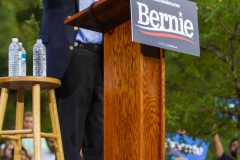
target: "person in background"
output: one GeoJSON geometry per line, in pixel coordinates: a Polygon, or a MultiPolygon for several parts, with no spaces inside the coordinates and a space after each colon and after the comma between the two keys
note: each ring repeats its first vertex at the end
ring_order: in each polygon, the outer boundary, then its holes
{"type": "MultiPolygon", "coordinates": [[[[34,155],[33,150],[34,150],[33,145],[33,138],[23,138],[22,140],[22,144],[25,150],[26,148],[28,155],[28,156],[31,160],[33,157],[33,153],[34,155]]],[[[23,120],[23,129],[32,129],[33,127],[33,116],[32,112],[25,112],[23,120]]],[[[47,144],[46,143],[45,138],[41,138],[41,148],[43,149],[47,148],[47,144]]]]}
{"type": "MultiPolygon", "coordinates": [[[[3,153],[3,151],[6,145],[6,144],[10,143],[15,144],[15,141],[14,140],[6,139],[5,138],[5,142],[0,145],[0,157],[3,153]]],[[[10,126],[9,129],[10,130],[15,130],[15,127],[14,126],[10,126]]]]}
{"type": "Polygon", "coordinates": [[[30,160],[30,158],[29,158],[27,150],[23,147],[22,146],[21,155],[21,160],[30,160]]]}
{"type": "Polygon", "coordinates": [[[6,143],[6,144],[3,150],[3,154],[1,155],[1,159],[11,160],[13,158],[12,155],[12,151],[14,148],[14,144],[12,143],[6,143]]]}
{"type": "Polygon", "coordinates": [[[25,112],[23,122],[23,128],[26,129],[32,129],[33,125],[33,117],[32,112],[25,112]]]}
{"type": "Polygon", "coordinates": [[[13,140],[9,140],[7,139],[4,144],[3,142],[0,146],[0,156],[3,155],[5,146],[6,146],[6,144],[10,143],[15,144],[15,141],[13,140]]]}
{"type": "Polygon", "coordinates": [[[43,12],[42,23],[40,31],[39,39],[41,39],[46,47],[47,63],[47,76],[56,78],[61,80],[61,87],[55,90],[56,94],[58,110],[65,160],[78,160],[80,157],[80,150],[82,147],[83,155],[85,160],[103,160],[103,44],[103,33],[92,31],[72,26],[65,25],[64,20],[90,6],[90,5],[97,0],[42,0],[43,6],[43,12]]]}
{"type": "Polygon", "coordinates": [[[213,142],[215,153],[218,159],[221,160],[236,160],[237,154],[238,145],[238,141],[237,138],[235,138],[231,140],[229,148],[230,152],[230,153],[232,157],[228,156],[225,152],[222,144],[219,138],[218,134],[216,134],[213,138],[213,142]]]}
{"type": "MultiPolygon", "coordinates": [[[[22,146],[21,155],[21,160],[30,160],[30,156],[29,158],[27,150],[23,147],[22,146]]],[[[12,153],[13,160],[14,158],[14,149],[13,149],[11,155],[12,153]]],[[[11,158],[11,160],[12,160],[12,159],[11,158]]]]}
{"type": "MultiPolygon", "coordinates": [[[[23,129],[32,129],[33,127],[33,117],[32,112],[25,112],[23,119],[23,129]]],[[[33,156],[33,138],[23,138],[22,140],[22,144],[25,149],[27,150],[28,154],[28,155],[31,159],[33,156]]]]}
{"type": "Polygon", "coordinates": [[[55,151],[56,153],[55,143],[54,139],[48,138],[46,138],[47,145],[48,147],[47,149],[43,149],[42,152],[42,159],[45,160],[45,159],[48,160],[55,160],[56,158],[55,151]]]}

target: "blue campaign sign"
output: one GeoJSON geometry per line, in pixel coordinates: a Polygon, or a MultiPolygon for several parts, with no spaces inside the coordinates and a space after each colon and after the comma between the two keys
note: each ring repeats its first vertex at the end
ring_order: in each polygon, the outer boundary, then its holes
{"type": "Polygon", "coordinates": [[[184,0],[131,0],[131,11],[132,33],[132,39],[133,41],[157,47],[189,54],[197,56],[200,56],[199,38],[198,25],[197,8],[196,3],[190,1],[184,0]]]}
{"type": "Polygon", "coordinates": [[[167,149],[166,158],[168,160],[176,160],[176,157],[181,157],[182,159],[183,160],[206,160],[207,152],[208,152],[209,142],[204,142],[203,140],[199,139],[194,139],[191,137],[185,135],[175,134],[167,134],[166,137],[166,151],[167,149]]]}

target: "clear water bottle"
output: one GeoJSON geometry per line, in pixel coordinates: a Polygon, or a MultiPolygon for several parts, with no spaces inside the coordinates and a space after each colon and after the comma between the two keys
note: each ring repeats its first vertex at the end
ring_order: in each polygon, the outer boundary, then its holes
{"type": "Polygon", "coordinates": [[[41,39],[37,39],[37,41],[33,48],[33,76],[46,76],[46,49],[41,39]]]}
{"type": "Polygon", "coordinates": [[[21,58],[21,76],[26,76],[26,52],[24,48],[25,47],[23,47],[21,42],[19,42],[20,46],[21,58]]]}
{"type": "Polygon", "coordinates": [[[21,75],[20,71],[21,65],[21,60],[19,56],[19,49],[18,38],[12,38],[12,42],[9,47],[8,60],[8,73],[9,77],[13,76],[17,76],[21,75]]]}

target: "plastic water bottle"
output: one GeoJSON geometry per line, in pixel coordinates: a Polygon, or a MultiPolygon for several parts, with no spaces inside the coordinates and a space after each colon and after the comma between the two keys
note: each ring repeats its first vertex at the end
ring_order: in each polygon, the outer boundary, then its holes
{"type": "Polygon", "coordinates": [[[8,73],[9,77],[13,76],[17,76],[21,75],[20,71],[21,65],[21,60],[19,54],[19,49],[18,38],[12,38],[12,42],[9,47],[8,64],[8,73]]]}
{"type": "Polygon", "coordinates": [[[19,42],[20,46],[21,58],[21,76],[26,76],[26,52],[24,48],[25,47],[23,47],[21,42],[19,42]]]}
{"type": "Polygon", "coordinates": [[[37,41],[33,48],[33,76],[46,76],[46,49],[41,39],[37,39],[37,41]]]}

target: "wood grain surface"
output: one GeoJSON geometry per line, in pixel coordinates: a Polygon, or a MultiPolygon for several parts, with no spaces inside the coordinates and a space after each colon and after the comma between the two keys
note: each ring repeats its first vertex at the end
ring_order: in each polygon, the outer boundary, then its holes
{"type": "MultiPolygon", "coordinates": [[[[113,28],[112,25],[117,26],[127,21],[131,18],[130,9],[130,0],[100,0],[93,5],[92,10],[92,17],[98,19],[105,27],[105,31],[108,31],[113,28]]],[[[86,9],[73,15],[69,18],[64,21],[65,25],[77,26],[79,27],[97,31],[101,31],[101,27],[99,27],[99,25],[93,21],[91,19],[89,15],[89,8],[86,8],[86,9]]]]}
{"type": "Polygon", "coordinates": [[[165,85],[164,78],[165,70],[164,65],[163,50],[161,49],[139,44],[131,41],[131,25],[129,21],[115,28],[112,34],[105,33],[104,38],[105,47],[104,50],[104,132],[104,160],[161,160],[165,159],[165,119],[164,115],[165,103],[165,85]]]}
{"type": "Polygon", "coordinates": [[[28,76],[20,76],[18,77],[1,77],[0,80],[0,88],[5,87],[6,87],[9,89],[17,90],[20,88],[22,88],[26,90],[31,90],[33,85],[37,83],[38,84],[40,84],[41,89],[56,88],[61,86],[61,81],[55,78],[47,77],[28,76]]]}

